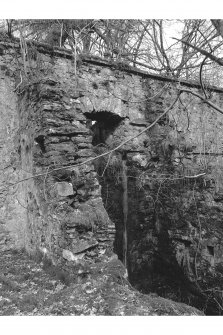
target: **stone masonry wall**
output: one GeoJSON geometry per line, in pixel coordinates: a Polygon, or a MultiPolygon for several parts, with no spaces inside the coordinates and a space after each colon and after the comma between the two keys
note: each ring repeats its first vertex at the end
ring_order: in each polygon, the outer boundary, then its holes
{"type": "MultiPolygon", "coordinates": [[[[1,72],[1,171],[1,248],[24,247],[31,253],[41,250],[56,262],[61,261],[97,260],[100,256],[112,249],[115,239],[115,251],[123,261],[124,208],[128,208],[127,219],[127,252],[129,279],[140,289],[146,291],[157,290],[160,294],[177,299],[183,299],[190,292],[192,300],[195,294],[203,296],[203,291],[215,285],[222,275],[222,247],[223,231],[221,225],[223,211],[222,156],[223,134],[222,130],[223,116],[216,112],[188,93],[183,93],[171,112],[152,128],[108,156],[82,164],[86,160],[114,148],[123,141],[137,135],[157,118],[175,99],[179,86],[190,88],[202,94],[198,84],[172,81],[172,79],[150,75],[122,64],[111,63],[95,58],[84,57],[74,60],[71,52],[36,44],[33,54],[26,59],[27,77],[24,76],[24,68],[16,43],[1,42],[0,68],[1,72]],[[123,188],[127,185],[128,205],[123,203],[123,188]],[[127,166],[127,184],[123,186],[123,166],[127,166]],[[23,179],[28,179],[10,187],[9,183],[14,183],[23,179]],[[172,280],[172,273],[177,273],[177,281],[172,280]],[[173,286],[179,287],[179,296],[173,286]],[[41,174],[34,178],[29,176],[41,174]]],[[[222,90],[214,88],[209,90],[211,101],[222,107],[222,90]]]]}

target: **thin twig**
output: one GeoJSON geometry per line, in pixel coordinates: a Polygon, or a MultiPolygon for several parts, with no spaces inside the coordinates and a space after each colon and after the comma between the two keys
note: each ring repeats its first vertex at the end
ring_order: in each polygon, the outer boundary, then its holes
{"type": "Polygon", "coordinates": [[[62,21],[61,27],[60,40],[60,47],[62,47],[63,31],[63,27],[64,25],[62,21]]]}
{"type": "Polygon", "coordinates": [[[110,153],[105,167],[101,176],[99,177],[103,177],[106,170],[109,164],[111,156],[111,153],[110,153]]]}
{"type": "Polygon", "coordinates": [[[14,92],[16,92],[20,85],[22,84],[23,80],[21,70],[20,72],[20,82],[19,83],[13,91],[14,92]]]}
{"type": "Polygon", "coordinates": [[[189,89],[185,89],[181,88],[180,89],[179,88],[180,92],[184,92],[189,93],[199,98],[205,103],[212,107],[216,110],[222,114],[223,114],[223,109],[222,109],[218,106],[213,103],[209,100],[208,100],[199,94],[189,89]]]}
{"type": "Polygon", "coordinates": [[[27,77],[27,70],[26,61],[26,57],[28,53],[27,51],[27,47],[25,39],[23,35],[22,29],[21,27],[21,23],[19,20],[19,25],[20,41],[20,46],[22,54],[23,63],[25,76],[27,77]]]}
{"type": "MultiPolygon", "coordinates": [[[[147,180],[163,180],[161,181],[166,180],[178,180],[187,178],[188,179],[192,179],[201,177],[206,175],[206,173],[199,173],[201,174],[190,176],[184,176],[173,178],[166,177],[162,178],[154,177],[150,177],[146,176],[147,178],[147,180]]],[[[129,175],[129,177],[134,178],[139,178],[134,176],[129,175]]],[[[145,173],[142,173],[141,176],[144,174],[145,176],[145,173]]]]}
{"type": "Polygon", "coordinates": [[[202,77],[202,73],[203,67],[207,58],[207,55],[202,62],[200,68],[200,72],[199,74],[201,87],[205,96],[206,99],[208,99],[205,89],[203,83],[202,77]]]}
{"type": "Polygon", "coordinates": [[[214,296],[213,299],[217,304],[220,309],[223,310],[223,306],[221,305],[220,304],[214,296]]]}
{"type": "Polygon", "coordinates": [[[206,173],[202,173],[194,176],[184,176],[184,178],[192,179],[193,178],[198,178],[202,176],[206,175],[206,173]]]}
{"type": "Polygon", "coordinates": [[[47,197],[45,189],[47,175],[49,170],[50,166],[48,166],[47,170],[43,183],[43,187],[44,197],[45,201],[47,201],[47,197]]]}

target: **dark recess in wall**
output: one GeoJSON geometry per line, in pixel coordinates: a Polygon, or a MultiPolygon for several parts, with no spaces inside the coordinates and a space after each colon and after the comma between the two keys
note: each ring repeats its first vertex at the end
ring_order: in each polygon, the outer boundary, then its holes
{"type": "MultiPolygon", "coordinates": [[[[116,228],[116,232],[114,244],[114,251],[118,256],[121,261],[123,261],[123,210],[122,205],[123,189],[121,184],[117,182],[117,176],[121,171],[119,166],[112,166],[111,160],[105,170],[105,167],[108,161],[108,156],[94,161],[94,165],[98,175],[98,179],[102,189],[102,199],[106,210],[110,218],[115,224],[116,228]]],[[[95,111],[91,113],[85,113],[86,118],[90,121],[88,125],[92,132],[92,143],[95,149],[97,155],[103,152],[107,151],[113,147],[113,133],[125,118],[111,112],[105,111],[101,111],[97,112],[95,111]]],[[[123,158],[123,153],[117,152],[113,153],[117,158],[116,162],[120,163],[123,158]]]]}
{"type": "Polygon", "coordinates": [[[89,126],[92,131],[93,135],[92,143],[93,145],[94,146],[102,144],[106,144],[108,137],[112,135],[112,134],[116,128],[124,118],[110,112],[105,111],[101,111],[99,112],[85,113],[86,118],[92,122],[89,122],[89,126]],[[95,123],[92,121],[96,121],[95,123]]]}

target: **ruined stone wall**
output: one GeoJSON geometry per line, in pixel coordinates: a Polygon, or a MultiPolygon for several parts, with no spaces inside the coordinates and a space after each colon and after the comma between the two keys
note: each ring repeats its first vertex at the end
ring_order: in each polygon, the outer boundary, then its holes
{"type": "Polygon", "coordinates": [[[1,125],[4,130],[2,134],[2,168],[4,172],[1,191],[2,199],[1,207],[2,213],[2,248],[23,247],[32,254],[39,250],[45,253],[56,262],[63,259],[76,261],[83,258],[92,259],[104,253],[106,249],[112,249],[114,227],[105,210],[100,195],[100,187],[92,164],[82,165],[76,169],[74,165],[94,156],[92,149],[92,136],[78,99],[80,94],[76,89],[76,75],[73,64],[70,60],[48,56],[47,54],[35,54],[35,60],[28,58],[26,66],[29,76],[24,76],[24,68],[16,45],[3,44],[4,50],[1,60],[5,68],[10,69],[12,73],[7,73],[2,79],[3,89],[1,99],[3,107],[1,111],[2,121],[1,125]],[[10,66],[13,59],[15,63],[15,69],[10,66]],[[29,178],[39,173],[39,177],[29,178]],[[12,240],[10,246],[8,240],[12,240]],[[17,67],[18,73],[14,71],[17,67]]]}
{"type": "MultiPolygon", "coordinates": [[[[222,177],[222,115],[213,110],[198,99],[187,93],[183,93],[171,112],[149,131],[136,138],[108,157],[95,162],[102,188],[102,195],[105,207],[116,228],[115,250],[122,261],[124,261],[124,209],[123,198],[124,190],[122,172],[122,162],[125,161],[127,166],[128,187],[127,252],[129,278],[134,285],[144,292],[153,291],[170,298],[194,304],[201,308],[214,309],[209,292],[217,288],[221,292],[222,264],[223,251],[222,246],[222,177]]],[[[86,75],[88,79],[85,89],[91,92],[91,98],[82,97],[88,112],[88,117],[97,122],[98,127],[107,129],[101,143],[95,150],[97,154],[113,148],[126,139],[137,134],[154,121],[174,100],[179,89],[178,83],[171,83],[140,75],[106,68],[101,72],[107,74],[107,83],[90,68],[86,75]],[[102,117],[109,117],[104,111],[109,111],[122,117],[116,127],[109,127],[111,116],[107,122],[102,117]],[[114,100],[107,109],[109,99],[114,100]]],[[[222,91],[208,91],[212,102],[222,107],[222,91]]],[[[200,94],[203,92],[198,87],[191,85],[191,89],[200,94]]],[[[97,130],[95,124],[92,129],[97,130]]]]}
{"type": "MultiPolygon", "coordinates": [[[[14,153],[14,160],[10,160],[8,168],[14,170],[14,175],[8,175],[4,179],[3,191],[8,193],[6,204],[2,206],[2,219],[5,229],[3,233],[3,244],[8,231],[13,247],[25,247],[31,254],[37,250],[44,250],[55,261],[64,258],[68,260],[76,260],[84,258],[96,258],[107,249],[113,249],[115,227],[105,211],[101,197],[101,191],[94,165],[86,164],[74,166],[96,155],[95,151],[92,146],[92,131],[88,121],[95,118],[94,113],[102,111],[117,115],[121,120],[128,116],[128,108],[124,109],[125,101],[109,92],[109,85],[117,80],[117,93],[124,97],[128,94],[132,95],[132,90],[126,89],[125,80],[132,81],[136,94],[136,98],[140,100],[144,94],[129,75],[124,76],[123,71],[117,71],[114,76],[108,66],[97,65],[80,62],[75,65],[68,55],[52,56],[48,49],[33,52],[31,58],[27,58],[26,65],[22,61],[17,43],[2,43],[3,54],[0,59],[8,71],[6,80],[10,83],[7,99],[2,95],[2,103],[11,104],[9,108],[14,108],[12,115],[8,115],[8,120],[1,123],[5,129],[14,118],[17,124],[12,130],[12,144],[10,148],[8,140],[4,143],[6,153],[14,153]],[[29,178],[37,173],[41,176],[33,178],[29,178]],[[52,169],[59,169],[52,173],[52,169]]],[[[131,115],[135,117],[139,114],[136,105],[131,111],[131,115]]],[[[137,84],[140,85],[140,77],[137,84]]]]}
{"type": "MultiPolygon", "coordinates": [[[[175,99],[179,86],[189,87],[202,94],[198,85],[183,82],[179,83],[171,79],[149,75],[121,64],[110,63],[94,58],[85,58],[74,60],[70,52],[38,45],[26,61],[27,77],[24,76],[24,66],[19,55],[18,46],[2,43],[1,68],[1,170],[1,248],[24,247],[31,253],[41,249],[56,261],[96,260],[114,246],[116,252],[122,261],[126,251],[130,281],[140,289],[146,291],[156,290],[160,294],[177,299],[175,287],[179,288],[179,295],[200,294],[214,282],[214,277],[221,278],[223,232],[221,225],[223,211],[222,204],[222,174],[223,116],[187,93],[183,93],[174,108],[150,130],[135,138],[111,154],[86,164],[81,163],[116,147],[125,140],[138,134],[155,120],[175,99]],[[124,228],[125,212],[128,208],[126,232],[124,228]],[[30,178],[13,186],[7,184],[30,178]],[[123,175],[123,165],[127,169],[125,179],[123,175]],[[123,240],[124,232],[127,237],[127,243],[123,240]],[[29,176],[41,174],[34,178],[29,176]]],[[[217,105],[222,106],[222,90],[213,88],[208,93],[217,105]]]]}

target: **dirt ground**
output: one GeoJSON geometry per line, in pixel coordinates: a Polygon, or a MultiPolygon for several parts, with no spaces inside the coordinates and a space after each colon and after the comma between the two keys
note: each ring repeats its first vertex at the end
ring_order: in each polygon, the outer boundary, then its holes
{"type": "Polygon", "coordinates": [[[85,269],[80,270],[72,277],[54,267],[49,263],[42,261],[37,262],[32,259],[24,252],[12,251],[0,253],[0,316],[18,315],[22,316],[53,315],[114,315],[112,316],[136,315],[202,315],[202,313],[194,308],[189,306],[159,297],[153,294],[149,295],[144,295],[133,289],[123,275],[123,268],[121,262],[112,256],[107,262],[97,263],[85,269]]]}

